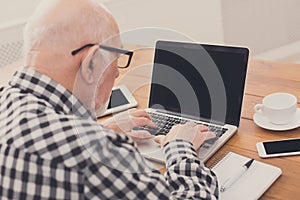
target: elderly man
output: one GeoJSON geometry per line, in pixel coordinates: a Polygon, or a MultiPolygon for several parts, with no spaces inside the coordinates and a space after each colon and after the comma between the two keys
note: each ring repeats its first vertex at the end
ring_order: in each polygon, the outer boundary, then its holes
{"type": "Polygon", "coordinates": [[[133,127],[146,125],[155,126],[148,114],[141,110],[130,110],[125,118],[126,128],[122,127],[118,121],[111,120],[101,125],[96,122],[95,111],[102,112],[106,107],[115,78],[119,75],[117,63],[118,53],[122,53],[118,27],[114,19],[100,4],[93,0],[44,0],[39,6],[24,30],[24,36],[25,68],[16,72],[8,86],[1,88],[0,93],[0,124],[1,130],[0,153],[0,193],[1,199],[188,199],[216,199],[218,195],[217,181],[215,175],[197,159],[195,151],[208,136],[208,131],[206,127],[190,123],[173,127],[168,135],[154,138],[156,142],[160,143],[165,152],[167,173],[165,177],[158,171],[152,168],[139,153],[133,140],[129,136],[133,127]]]}

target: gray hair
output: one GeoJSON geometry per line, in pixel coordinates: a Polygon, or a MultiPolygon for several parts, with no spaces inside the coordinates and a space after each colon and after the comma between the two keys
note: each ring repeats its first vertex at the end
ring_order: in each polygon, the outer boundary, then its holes
{"type": "MultiPolygon", "coordinates": [[[[51,24],[35,25],[36,20],[38,20],[37,15],[41,12],[40,10],[42,6],[40,5],[35,12],[32,17],[26,25],[23,32],[24,43],[23,48],[23,54],[25,57],[32,51],[33,51],[42,44],[54,52],[56,52],[58,47],[70,46],[70,44],[76,46],[81,45],[83,37],[86,42],[91,41],[101,41],[105,36],[105,32],[108,26],[108,19],[107,15],[103,15],[99,8],[101,8],[108,12],[106,8],[100,3],[96,0],[88,0],[87,2],[91,5],[89,8],[91,12],[86,12],[79,10],[80,11],[76,14],[81,17],[76,17],[77,20],[72,22],[71,18],[72,16],[67,17],[55,23],[51,24]],[[80,33],[80,37],[76,34],[72,34],[72,32],[76,32],[80,33]]],[[[42,4],[48,0],[41,2],[42,4]]]]}

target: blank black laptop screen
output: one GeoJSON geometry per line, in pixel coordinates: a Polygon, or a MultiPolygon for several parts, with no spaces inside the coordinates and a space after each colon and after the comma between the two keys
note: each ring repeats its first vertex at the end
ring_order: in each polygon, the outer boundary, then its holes
{"type": "Polygon", "coordinates": [[[230,124],[238,126],[240,119],[248,60],[249,51],[245,48],[210,45],[203,45],[192,43],[185,43],[162,41],[158,41],[156,45],[149,103],[149,107],[162,110],[167,112],[178,113],[183,116],[192,116],[197,119],[220,124],[230,124]]]}

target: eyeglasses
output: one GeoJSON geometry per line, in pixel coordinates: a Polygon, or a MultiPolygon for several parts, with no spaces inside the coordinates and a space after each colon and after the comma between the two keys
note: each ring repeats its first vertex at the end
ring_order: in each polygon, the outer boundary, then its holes
{"type": "MultiPolygon", "coordinates": [[[[117,58],[118,63],[118,67],[121,68],[127,68],[130,64],[132,59],[133,53],[133,51],[126,50],[113,47],[101,45],[99,45],[99,48],[108,51],[113,52],[118,54],[118,60],[117,58]]],[[[71,54],[74,56],[82,50],[88,47],[90,47],[95,45],[97,44],[87,44],[77,49],[72,51],[71,54]]]]}

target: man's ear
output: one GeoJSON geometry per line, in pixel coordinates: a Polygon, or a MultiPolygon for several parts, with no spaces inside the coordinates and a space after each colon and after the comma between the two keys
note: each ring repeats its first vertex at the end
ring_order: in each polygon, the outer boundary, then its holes
{"type": "Polygon", "coordinates": [[[80,71],[81,75],[85,81],[89,84],[92,84],[95,80],[96,82],[94,75],[95,77],[93,66],[94,68],[93,61],[93,57],[95,53],[98,48],[97,46],[90,48],[82,62],[80,69],[80,71]]]}

